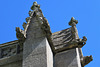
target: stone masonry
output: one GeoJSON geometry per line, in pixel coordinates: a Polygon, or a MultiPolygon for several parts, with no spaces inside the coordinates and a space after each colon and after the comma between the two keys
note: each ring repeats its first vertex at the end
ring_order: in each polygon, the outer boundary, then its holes
{"type": "Polygon", "coordinates": [[[49,24],[47,20],[44,16],[41,9],[40,10],[40,5],[37,4],[37,2],[34,2],[31,8],[31,11],[29,11],[29,17],[26,18],[26,22],[24,22],[22,26],[23,26],[24,30],[23,30],[18,27],[16,27],[16,36],[18,40],[17,40],[2,44],[0,44],[0,67],[83,67],[93,60],[92,55],[88,56],[83,56],[81,48],[86,44],[87,39],[84,35],[82,40],[80,37],[79,39],[78,32],[76,26],[78,22],[78,21],[74,19],[74,17],[73,16],[69,22],[69,25],[72,27],[53,33],[51,32],[49,24]]]}

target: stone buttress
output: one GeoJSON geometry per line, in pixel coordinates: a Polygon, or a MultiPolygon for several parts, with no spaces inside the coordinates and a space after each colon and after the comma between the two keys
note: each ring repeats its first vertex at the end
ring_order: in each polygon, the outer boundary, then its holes
{"type": "Polygon", "coordinates": [[[18,27],[16,27],[16,36],[18,40],[17,40],[2,44],[0,44],[0,67],[83,67],[89,63],[89,62],[93,60],[92,55],[88,56],[83,56],[81,48],[86,44],[87,39],[84,35],[82,40],[80,37],[79,39],[78,32],[76,27],[76,23],[77,25],[78,21],[74,19],[74,17],[73,16],[69,22],[69,25],[72,27],[53,33],[51,32],[49,24],[46,18],[44,17],[42,12],[40,8],[40,5],[37,4],[37,2],[34,2],[31,8],[33,10],[29,11],[29,17],[26,18],[26,22],[24,22],[22,26],[23,26],[24,30],[23,30],[18,27]]]}

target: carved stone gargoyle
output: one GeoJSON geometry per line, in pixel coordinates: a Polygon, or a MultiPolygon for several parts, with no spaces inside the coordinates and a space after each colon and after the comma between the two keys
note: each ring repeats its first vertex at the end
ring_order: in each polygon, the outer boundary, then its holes
{"type": "Polygon", "coordinates": [[[86,43],[87,39],[84,35],[82,40],[80,37],[80,39],[76,39],[71,42],[68,43],[69,47],[68,45],[68,48],[77,48],[75,47],[82,48],[86,43]]]}
{"type": "Polygon", "coordinates": [[[19,42],[19,44],[23,44],[24,40],[25,42],[26,36],[25,32],[18,27],[16,27],[16,36],[19,42]]]}
{"type": "Polygon", "coordinates": [[[87,39],[84,35],[82,40],[81,38],[76,40],[78,41],[78,47],[81,48],[86,44],[87,39]]]}
{"type": "Polygon", "coordinates": [[[93,59],[92,55],[83,57],[80,59],[82,67],[83,67],[92,61],[93,59]]]}

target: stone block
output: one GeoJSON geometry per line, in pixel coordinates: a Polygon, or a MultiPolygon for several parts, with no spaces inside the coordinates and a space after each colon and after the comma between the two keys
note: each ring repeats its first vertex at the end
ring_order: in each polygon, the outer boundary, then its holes
{"type": "Polygon", "coordinates": [[[23,58],[23,67],[53,67],[53,55],[51,49],[47,40],[44,36],[43,38],[41,38],[37,40],[38,39],[34,40],[34,38],[32,42],[31,40],[25,41],[24,45],[23,58]]]}
{"type": "Polygon", "coordinates": [[[74,48],[76,49],[67,50],[59,53],[55,55],[54,60],[55,60],[54,63],[55,67],[81,67],[79,56],[78,52],[78,48],[74,48]]]}

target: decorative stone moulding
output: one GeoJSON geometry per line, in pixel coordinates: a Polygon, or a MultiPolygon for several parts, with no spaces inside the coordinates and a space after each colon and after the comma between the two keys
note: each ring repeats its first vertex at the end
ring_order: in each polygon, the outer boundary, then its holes
{"type": "MultiPolygon", "coordinates": [[[[50,26],[47,19],[44,16],[41,9],[40,10],[40,5],[37,4],[37,2],[34,2],[31,8],[31,11],[29,11],[29,18],[28,16],[25,20],[27,21],[22,23],[24,24],[22,25],[24,30],[23,30],[18,27],[16,27],[16,36],[18,40],[14,41],[11,42],[6,44],[1,44],[0,47],[0,58],[2,58],[15,55],[17,56],[17,54],[21,53],[26,50],[23,50],[23,44],[24,44],[28,45],[24,42],[29,41],[27,42],[28,44],[32,41],[31,40],[35,39],[37,43],[38,38],[46,37],[44,38],[47,39],[49,46],[50,44],[51,53],[53,53],[53,57],[55,57],[55,56],[60,54],[62,51],[62,54],[65,50],[67,53],[67,50],[74,52],[75,51],[72,51],[77,49],[77,51],[80,51],[80,57],[79,62],[81,62],[81,66],[83,67],[93,60],[93,59],[92,55],[88,56],[86,56],[84,57],[82,53],[81,49],[86,43],[87,39],[84,35],[83,38],[79,38],[78,33],[76,26],[77,23],[78,25],[78,20],[75,20],[73,16],[69,22],[69,24],[71,27],[54,33],[51,32],[50,26]],[[33,38],[33,39],[31,39],[31,35],[33,38]],[[9,48],[8,49],[8,44],[9,44],[9,48]],[[37,31],[34,31],[35,29],[37,31]],[[35,36],[36,35],[37,35],[39,36],[35,36]],[[33,35],[33,34],[35,35],[33,36],[33,35]],[[36,39],[37,37],[37,41],[36,39]],[[33,29],[34,27],[34,30],[33,29]]],[[[31,45],[33,45],[34,41],[33,43],[33,40],[31,45]]],[[[42,40],[41,38],[40,42],[42,40]]],[[[29,48],[29,45],[28,46],[29,48]]]]}

